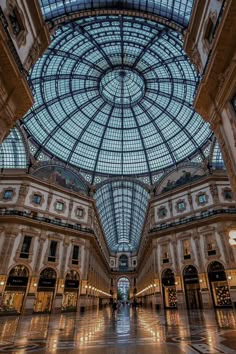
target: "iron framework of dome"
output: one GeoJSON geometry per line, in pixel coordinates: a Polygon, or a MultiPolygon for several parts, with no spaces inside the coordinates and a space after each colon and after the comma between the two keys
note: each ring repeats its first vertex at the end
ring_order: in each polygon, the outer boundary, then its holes
{"type": "Polygon", "coordinates": [[[30,75],[35,95],[35,103],[24,119],[23,124],[28,133],[38,145],[38,155],[44,150],[53,156],[92,174],[119,175],[148,175],[173,165],[197,153],[207,142],[211,134],[208,126],[193,109],[192,104],[198,79],[197,75],[182,49],[182,40],[177,32],[161,24],[140,18],[124,16],[99,16],[86,18],[65,24],[58,29],[47,52],[36,64],[30,75]]]}
{"type": "Polygon", "coordinates": [[[40,0],[40,1],[41,8],[44,16],[47,21],[77,13],[84,11],[88,11],[102,9],[129,10],[138,11],[153,15],[157,15],[170,21],[178,24],[183,27],[187,27],[191,13],[194,0],[121,0],[119,1],[109,0],[40,0]]]}

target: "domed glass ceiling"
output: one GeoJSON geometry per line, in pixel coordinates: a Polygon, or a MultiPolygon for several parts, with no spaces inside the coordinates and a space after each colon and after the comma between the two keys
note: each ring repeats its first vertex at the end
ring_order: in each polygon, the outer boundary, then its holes
{"type": "Polygon", "coordinates": [[[97,9],[125,9],[145,12],[157,15],[166,18],[171,21],[175,22],[184,27],[187,25],[190,17],[194,0],[122,0],[118,1],[110,0],[40,0],[41,9],[46,20],[51,20],[55,18],[72,14],[76,12],[97,9]]]}
{"type": "Polygon", "coordinates": [[[44,55],[36,64],[30,74],[35,94],[35,103],[24,119],[23,125],[39,146],[39,154],[43,149],[68,163],[95,174],[120,175],[134,175],[149,174],[174,164],[196,153],[208,140],[211,134],[207,124],[195,113],[192,104],[198,77],[182,49],[182,41],[178,33],[158,23],[143,19],[124,16],[100,16],[81,19],[61,26],[53,37],[52,43],[44,55]]]}

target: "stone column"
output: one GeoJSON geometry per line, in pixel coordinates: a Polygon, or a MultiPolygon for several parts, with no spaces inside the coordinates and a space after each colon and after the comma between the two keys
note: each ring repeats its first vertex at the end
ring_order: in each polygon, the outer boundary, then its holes
{"type": "Polygon", "coordinates": [[[19,208],[20,209],[24,210],[25,201],[29,188],[29,186],[27,184],[23,182],[21,185],[18,198],[17,203],[17,204],[19,208]]]}
{"type": "Polygon", "coordinates": [[[37,261],[35,264],[34,271],[37,276],[38,276],[38,272],[40,267],[42,257],[43,247],[47,237],[46,236],[46,232],[43,230],[41,233],[41,234],[39,238],[37,253],[36,257],[37,261]]]}
{"type": "Polygon", "coordinates": [[[219,205],[220,201],[219,200],[219,196],[217,186],[215,183],[211,183],[210,186],[210,192],[212,196],[213,200],[213,201],[216,206],[219,205]]]}
{"type": "Polygon", "coordinates": [[[51,193],[50,191],[48,194],[47,204],[46,208],[46,212],[48,212],[50,208],[51,203],[53,195],[52,191],[51,193]]]}
{"type": "Polygon", "coordinates": [[[13,245],[14,247],[15,240],[19,233],[17,228],[16,226],[11,229],[5,231],[5,242],[3,243],[2,250],[0,257],[1,260],[0,265],[0,273],[5,274],[7,273],[9,266],[10,259],[12,255],[13,245]]]}
{"type": "Polygon", "coordinates": [[[195,244],[196,254],[196,260],[199,267],[199,271],[200,273],[204,272],[204,263],[202,257],[201,251],[200,238],[198,231],[195,229],[193,233],[193,239],[195,244]]]}
{"type": "MultiPolygon", "coordinates": [[[[228,140],[230,140],[230,137],[228,137],[226,132],[222,124],[222,119],[219,113],[216,108],[216,110],[212,119],[211,120],[211,128],[215,134],[217,138],[218,143],[219,143],[224,161],[232,188],[232,191],[234,195],[235,200],[236,198],[236,154],[231,151],[228,140]]],[[[231,133],[233,132],[235,143],[234,149],[235,149],[236,143],[236,134],[235,129],[231,128],[231,133]]]]}
{"type": "Polygon", "coordinates": [[[60,271],[61,278],[65,279],[64,278],[64,276],[66,265],[68,253],[69,241],[67,236],[66,235],[63,241],[63,256],[61,264],[60,271]]]}

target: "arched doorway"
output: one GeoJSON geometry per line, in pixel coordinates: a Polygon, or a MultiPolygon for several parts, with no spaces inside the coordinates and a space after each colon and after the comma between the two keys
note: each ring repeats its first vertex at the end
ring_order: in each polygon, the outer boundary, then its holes
{"type": "Polygon", "coordinates": [[[79,286],[79,281],[80,277],[78,272],[74,270],[71,270],[66,274],[64,286],[64,291],[62,303],[62,311],[76,311],[77,307],[78,294],[79,286]]]}
{"type": "Polygon", "coordinates": [[[163,293],[164,307],[167,308],[176,308],[177,306],[177,299],[175,282],[175,278],[174,274],[172,270],[168,268],[169,269],[165,269],[162,274],[162,285],[163,293]]]}
{"type": "Polygon", "coordinates": [[[125,277],[120,277],[117,283],[117,300],[120,301],[125,302],[129,301],[130,295],[130,283],[129,279],[125,277]]]}
{"type": "Polygon", "coordinates": [[[41,313],[47,313],[51,312],[54,295],[57,277],[56,272],[53,268],[45,268],[40,274],[37,291],[35,304],[34,307],[34,312],[41,313]]]}
{"type": "Polygon", "coordinates": [[[216,261],[215,261],[208,265],[208,277],[212,296],[214,305],[216,307],[231,307],[232,305],[229,289],[228,283],[224,267],[220,262],[216,261]]]}
{"type": "Polygon", "coordinates": [[[24,299],[28,283],[29,273],[28,268],[23,265],[16,265],[10,271],[8,276],[6,285],[2,300],[1,311],[9,313],[13,313],[20,314],[21,312],[24,299]]]}
{"type": "Polygon", "coordinates": [[[183,271],[183,276],[185,292],[187,308],[190,309],[198,309],[202,308],[202,301],[200,287],[197,269],[194,266],[190,265],[186,267],[185,267],[183,271]]]}
{"type": "Polygon", "coordinates": [[[122,270],[127,270],[128,268],[128,257],[125,255],[121,255],[119,259],[119,269],[122,270]]]}

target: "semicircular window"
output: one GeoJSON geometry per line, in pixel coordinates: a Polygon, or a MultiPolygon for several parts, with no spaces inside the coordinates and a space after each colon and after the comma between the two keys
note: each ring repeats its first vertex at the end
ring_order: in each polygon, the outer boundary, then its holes
{"type": "Polygon", "coordinates": [[[178,33],[161,24],[143,19],[123,16],[100,16],[81,19],[64,25],[58,29],[50,46],[43,57],[36,63],[30,75],[35,94],[35,104],[25,117],[23,123],[26,130],[40,147],[39,151],[45,150],[52,155],[84,170],[95,174],[124,175],[147,175],[173,165],[196,154],[207,142],[212,133],[208,126],[194,110],[192,106],[198,77],[182,48],[183,43],[178,33]]]}
{"type": "Polygon", "coordinates": [[[87,194],[88,194],[88,187],[85,182],[84,182],[74,173],[66,168],[63,168],[59,166],[47,165],[39,168],[34,172],[34,176],[35,176],[48,182],[49,183],[53,183],[59,185],[64,188],[69,189],[76,192],[83,192],[87,194]]]}
{"type": "Polygon", "coordinates": [[[14,128],[8,136],[0,146],[0,167],[4,169],[22,168],[26,168],[27,166],[26,150],[21,136],[20,133],[17,128],[14,128]]]}

